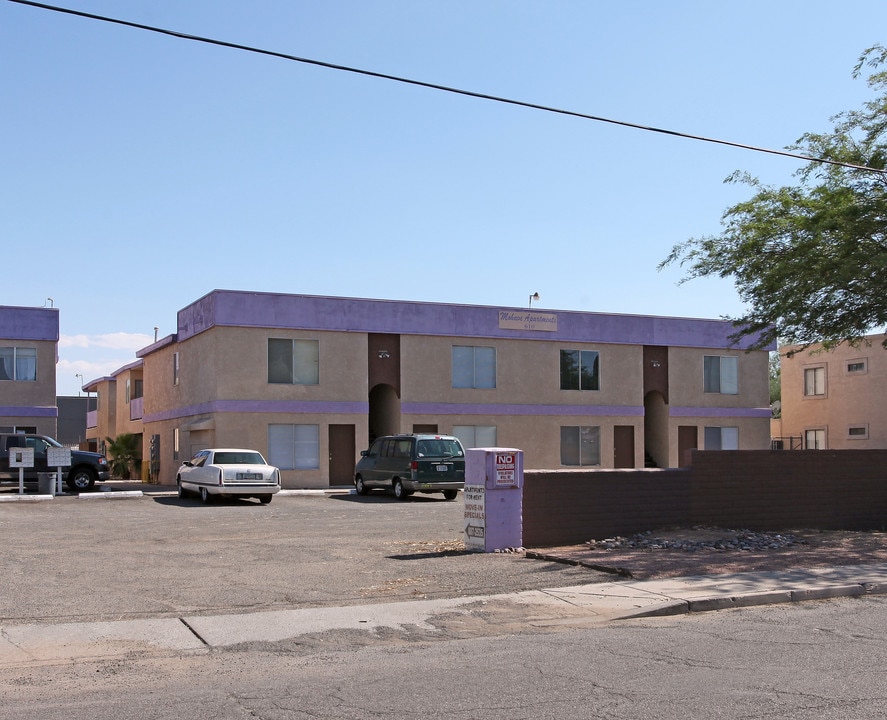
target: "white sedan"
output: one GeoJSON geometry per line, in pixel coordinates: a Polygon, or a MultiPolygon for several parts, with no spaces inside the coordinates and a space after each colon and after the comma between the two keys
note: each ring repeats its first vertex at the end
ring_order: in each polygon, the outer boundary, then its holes
{"type": "Polygon", "coordinates": [[[189,493],[197,493],[205,504],[210,502],[214,496],[253,497],[258,498],[261,503],[269,503],[275,493],[280,492],[280,473],[277,467],[269,465],[258,451],[245,449],[220,448],[199,450],[192,458],[181,465],[177,473],[176,481],[179,498],[185,497],[189,493]]]}

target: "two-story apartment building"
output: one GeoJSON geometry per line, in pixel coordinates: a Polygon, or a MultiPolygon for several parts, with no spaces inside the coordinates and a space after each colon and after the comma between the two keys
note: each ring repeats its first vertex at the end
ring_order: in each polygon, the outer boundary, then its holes
{"type": "Polygon", "coordinates": [[[142,416],[143,408],[143,361],[139,359],[120,368],[110,375],[89,381],[82,389],[96,395],[96,410],[90,412],[87,417],[87,436],[91,447],[102,453],[106,452],[106,438],[114,438],[122,434],[132,434],[141,437],[143,432],[142,416]]]}
{"type": "Polygon", "coordinates": [[[373,437],[394,432],[430,431],[456,434],[469,446],[509,446],[524,449],[527,468],[603,467],[679,466],[688,448],[760,449],[769,447],[767,350],[748,351],[731,343],[732,324],[724,321],[246,292],[215,290],[178,312],[177,332],[139,351],[144,381],[144,451],[161,483],[174,483],[177,466],[199,449],[212,446],[255,447],[282,470],[284,486],[309,488],[350,483],[355,459],[373,437]]]}
{"type": "Polygon", "coordinates": [[[43,308],[0,306],[0,432],[35,432],[55,437],[57,429],[56,369],[59,335],[59,313],[57,308],[43,308]]]}
{"type": "Polygon", "coordinates": [[[777,424],[776,434],[782,438],[784,446],[788,447],[789,439],[796,439],[792,446],[807,449],[887,449],[887,350],[882,345],[885,335],[872,335],[857,347],[845,343],[832,350],[824,350],[820,344],[802,350],[797,346],[781,346],[781,419],[777,424]]]}

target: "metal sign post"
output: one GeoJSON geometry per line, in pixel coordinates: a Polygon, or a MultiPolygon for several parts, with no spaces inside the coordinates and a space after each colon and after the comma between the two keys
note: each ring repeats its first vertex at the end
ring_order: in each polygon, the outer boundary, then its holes
{"type": "Polygon", "coordinates": [[[24,494],[24,469],[34,467],[34,449],[31,447],[13,447],[9,449],[9,467],[19,467],[19,494],[24,494]]]}
{"type": "Polygon", "coordinates": [[[72,461],[71,449],[64,447],[59,448],[55,447],[51,447],[47,449],[47,467],[56,467],[56,481],[54,494],[59,495],[63,493],[62,484],[62,467],[71,467],[72,461]]]}

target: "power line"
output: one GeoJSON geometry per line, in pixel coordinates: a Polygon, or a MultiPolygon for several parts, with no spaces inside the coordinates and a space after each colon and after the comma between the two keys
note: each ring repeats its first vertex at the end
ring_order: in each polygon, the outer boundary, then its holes
{"type": "Polygon", "coordinates": [[[834,160],[810,156],[783,150],[770,149],[727,140],[712,138],[597,116],[589,114],[447,86],[429,82],[292,55],[231,42],[184,33],[148,25],[27,0],[8,0],[19,4],[138,29],[187,40],[269,56],[310,65],[382,79],[470,97],[610,124],[682,138],[797,159],[807,162],[819,162],[864,171],[886,173],[886,170],[834,160]]]}

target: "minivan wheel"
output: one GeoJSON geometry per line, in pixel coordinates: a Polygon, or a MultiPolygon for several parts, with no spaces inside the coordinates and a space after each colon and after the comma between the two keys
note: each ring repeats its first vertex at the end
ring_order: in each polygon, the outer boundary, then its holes
{"type": "Polygon", "coordinates": [[[355,490],[358,495],[365,495],[368,493],[368,489],[365,484],[361,476],[357,476],[355,480],[355,490]]]}
{"type": "Polygon", "coordinates": [[[445,499],[449,501],[449,500],[453,500],[457,497],[458,491],[450,489],[451,490],[444,490],[443,493],[445,499]]]}
{"type": "Polygon", "coordinates": [[[269,494],[265,494],[260,496],[259,497],[260,503],[265,504],[271,503],[273,495],[269,494]]]}
{"type": "Polygon", "coordinates": [[[404,487],[400,479],[394,481],[393,489],[395,497],[400,500],[406,500],[410,494],[404,487]]]}

